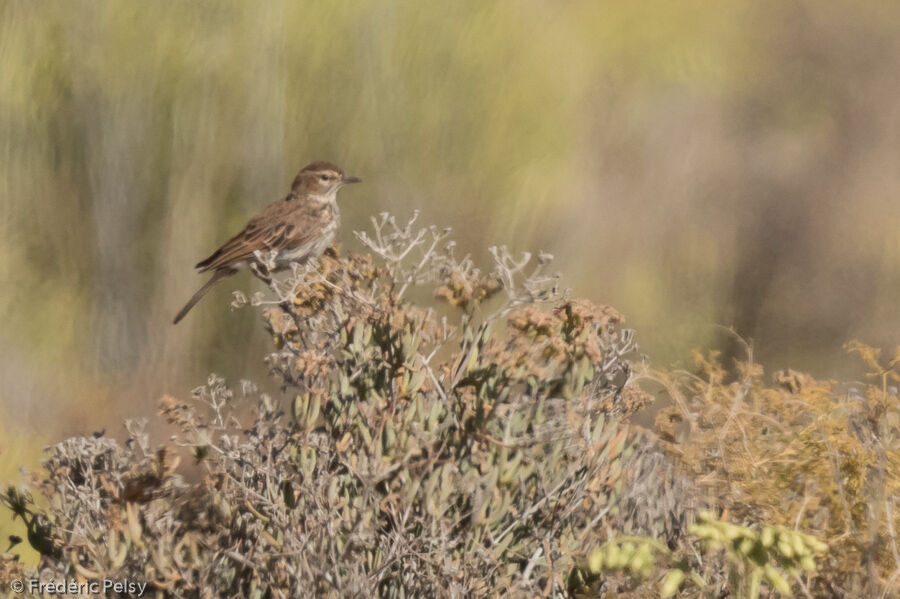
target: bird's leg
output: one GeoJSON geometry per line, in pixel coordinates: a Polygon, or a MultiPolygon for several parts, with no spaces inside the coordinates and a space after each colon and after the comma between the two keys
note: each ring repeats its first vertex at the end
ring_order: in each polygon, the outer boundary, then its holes
{"type": "Polygon", "coordinates": [[[264,265],[260,264],[256,262],[250,263],[250,271],[259,279],[263,282],[269,287],[272,287],[272,281],[271,274],[268,268],[264,265]]]}

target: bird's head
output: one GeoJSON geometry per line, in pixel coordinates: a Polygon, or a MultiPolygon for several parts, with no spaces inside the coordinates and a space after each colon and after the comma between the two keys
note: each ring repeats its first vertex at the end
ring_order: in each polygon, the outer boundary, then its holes
{"type": "Polygon", "coordinates": [[[292,193],[297,194],[332,197],[343,185],[361,182],[359,178],[345,175],[341,168],[331,163],[325,162],[315,162],[303,168],[296,177],[292,186],[292,193]]]}

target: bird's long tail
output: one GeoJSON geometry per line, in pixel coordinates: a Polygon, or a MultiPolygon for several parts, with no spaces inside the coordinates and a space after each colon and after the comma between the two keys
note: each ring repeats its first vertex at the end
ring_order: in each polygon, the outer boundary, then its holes
{"type": "Polygon", "coordinates": [[[190,299],[174,318],[173,324],[177,324],[211,288],[216,282],[225,277],[232,275],[237,271],[233,269],[224,268],[215,271],[213,275],[190,299]]]}

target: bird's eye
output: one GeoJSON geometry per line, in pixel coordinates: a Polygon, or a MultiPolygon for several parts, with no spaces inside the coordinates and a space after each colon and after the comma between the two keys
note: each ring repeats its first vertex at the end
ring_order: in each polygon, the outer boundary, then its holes
{"type": "Polygon", "coordinates": [[[328,180],[328,176],[326,175],[321,175],[320,178],[320,180],[324,182],[328,180]]]}

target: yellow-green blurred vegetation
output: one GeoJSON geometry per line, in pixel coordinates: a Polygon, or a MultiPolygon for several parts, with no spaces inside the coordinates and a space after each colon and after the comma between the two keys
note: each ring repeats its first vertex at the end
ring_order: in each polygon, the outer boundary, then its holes
{"type": "Polygon", "coordinates": [[[0,5],[0,444],[0,478],[12,477],[20,464],[35,462],[41,447],[66,435],[104,429],[117,435],[121,416],[148,415],[161,394],[182,395],[213,371],[263,381],[266,338],[250,311],[230,311],[230,291],[259,287],[246,274],[220,285],[178,328],[170,325],[172,314],[203,281],[191,268],[262,206],[284,194],[295,171],[312,160],[331,159],[365,182],[342,193],[343,247],[359,249],[350,232],[384,209],[401,216],[419,208],[426,222],[452,226],[462,248],[484,258],[486,246],[503,242],[518,250],[548,250],[579,295],[614,306],[626,314],[653,366],[688,365],[692,349],[722,348],[726,365],[745,352],[715,325],[732,326],[753,344],[755,363],[849,380],[865,374],[841,347],[851,338],[882,348],[896,346],[900,324],[895,305],[900,287],[900,4],[891,0],[674,2],[504,1],[154,2],[1,0],[0,5]]]}

